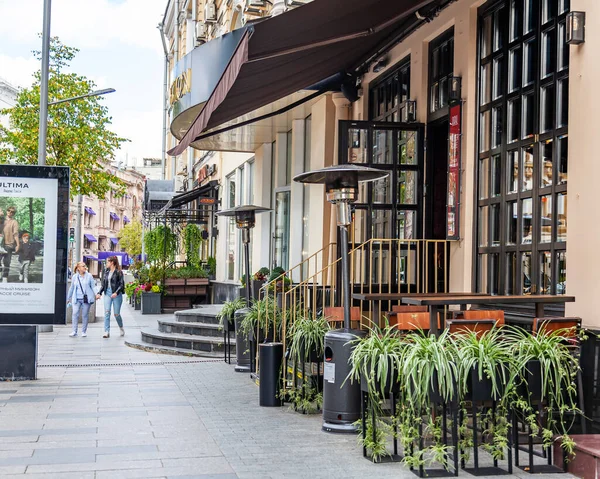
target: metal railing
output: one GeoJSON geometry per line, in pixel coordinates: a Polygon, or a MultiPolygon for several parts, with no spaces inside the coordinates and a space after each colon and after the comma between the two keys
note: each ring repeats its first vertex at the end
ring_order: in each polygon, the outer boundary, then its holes
{"type": "MultiPolygon", "coordinates": [[[[387,293],[404,292],[408,293],[449,292],[450,240],[438,240],[372,239],[355,247],[349,252],[351,293],[387,293]]],[[[261,298],[267,295],[274,300],[267,302],[266,320],[259,319],[259,325],[263,324],[264,334],[275,341],[282,341],[285,352],[289,340],[288,333],[297,317],[317,317],[329,312],[340,313],[344,303],[342,288],[338,286],[341,270],[340,259],[337,255],[337,245],[332,243],[290,270],[261,288],[261,298]],[[290,281],[296,271],[303,268],[302,281],[295,283],[290,281]],[[326,308],[339,308],[328,312],[326,308]]],[[[361,328],[375,324],[382,324],[382,317],[374,318],[374,311],[385,312],[391,309],[390,301],[365,301],[352,299],[352,306],[359,309],[358,319],[361,328]]],[[[341,315],[327,318],[334,322],[342,323],[341,315]]],[[[282,369],[284,375],[288,368],[286,363],[282,369]]]]}

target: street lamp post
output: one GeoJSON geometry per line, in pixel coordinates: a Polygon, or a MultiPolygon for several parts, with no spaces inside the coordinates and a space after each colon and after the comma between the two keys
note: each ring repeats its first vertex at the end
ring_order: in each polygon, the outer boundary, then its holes
{"type": "Polygon", "coordinates": [[[42,41],[42,59],[41,72],[40,95],[39,127],[38,150],[38,165],[43,166],[46,164],[46,150],[47,128],[48,91],[49,71],[50,28],[51,24],[51,0],[44,0],[43,26],[42,41]]]}
{"type": "Polygon", "coordinates": [[[386,177],[388,173],[377,169],[352,165],[337,165],[319,170],[300,174],[293,179],[297,182],[311,184],[325,184],[328,201],[337,207],[337,224],[339,228],[342,274],[341,279],[342,296],[344,311],[344,329],[327,332],[325,339],[325,352],[323,398],[323,430],[329,432],[355,432],[354,422],[360,418],[360,384],[345,381],[350,369],[349,361],[353,346],[352,341],[363,334],[361,330],[351,330],[351,295],[349,267],[348,228],[351,222],[350,204],[355,202],[358,195],[358,182],[372,181],[386,177]]]}
{"type": "Polygon", "coordinates": [[[255,225],[255,217],[257,213],[262,213],[272,211],[267,208],[251,205],[244,205],[216,212],[216,216],[235,217],[236,224],[237,228],[242,230],[242,240],[244,247],[244,264],[246,280],[246,308],[239,310],[235,312],[236,324],[236,355],[237,365],[235,369],[238,372],[254,372],[254,366],[253,347],[250,348],[250,358],[245,357],[246,345],[246,340],[238,333],[238,318],[242,318],[249,310],[251,298],[250,269],[250,251],[249,247],[250,243],[250,231],[255,225]]]}

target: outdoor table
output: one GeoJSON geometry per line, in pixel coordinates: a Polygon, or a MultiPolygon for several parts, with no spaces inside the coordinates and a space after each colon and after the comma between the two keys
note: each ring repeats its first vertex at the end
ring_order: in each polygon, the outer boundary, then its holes
{"type": "Polygon", "coordinates": [[[486,293],[460,292],[455,292],[451,293],[353,293],[351,297],[355,300],[372,302],[373,308],[373,317],[372,322],[376,322],[377,325],[380,326],[381,308],[381,301],[395,301],[402,303],[404,298],[421,298],[438,297],[446,295],[450,295],[463,297],[482,296],[486,296],[486,293]]]}
{"type": "MultiPolygon", "coordinates": [[[[430,315],[430,331],[438,334],[437,316],[440,308],[445,306],[454,305],[459,305],[464,308],[469,304],[487,305],[500,303],[509,304],[535,304],[535,317],[540,318],[544,317],[544,304],[574,302],[576,298],[572,296],[556,295],[470,295],[464,295],[451,293],[442,295],[416,296],[410,297],[405,295],[401,300],[403,304],[423,306],[428,306],[430,315]]],[[[442,328],[443,326],[443,317],[442,319],[442,328]]]]}

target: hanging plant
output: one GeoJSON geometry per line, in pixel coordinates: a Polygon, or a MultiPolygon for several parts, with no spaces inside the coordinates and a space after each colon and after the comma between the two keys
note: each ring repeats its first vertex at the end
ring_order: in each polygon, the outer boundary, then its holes
{"type": "Polygon", "coordinates": [[[188,265],[197,268],[200,266],[200,248],[202,240],[200,228],[196,224],[190,223],[183,228],[183,242],[188,265]]]}
{"type": "Polygon", "coordinates": [[[159,262],[166,263],[168,259],[172,259],[177,251],[177,237],[168,226],[160,225],[147,233],[144,240],[148,259],[152,262],[159,262]]]}

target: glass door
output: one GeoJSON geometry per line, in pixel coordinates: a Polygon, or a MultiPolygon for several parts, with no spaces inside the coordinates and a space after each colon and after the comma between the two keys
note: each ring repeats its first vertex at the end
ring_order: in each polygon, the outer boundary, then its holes
{"type": "Polygon", "coordinates": [[[289,268],[289,253],[290,231],[290,188],[280,191],[276,191],[275,196],[275,217],[274,248],[274,267],[282,267],[286,272],[289,268]]]}

